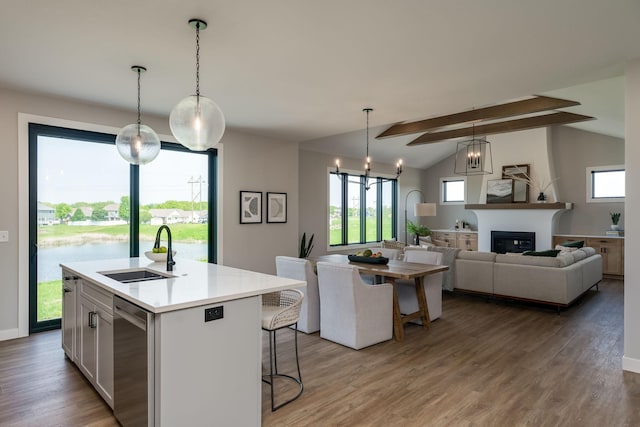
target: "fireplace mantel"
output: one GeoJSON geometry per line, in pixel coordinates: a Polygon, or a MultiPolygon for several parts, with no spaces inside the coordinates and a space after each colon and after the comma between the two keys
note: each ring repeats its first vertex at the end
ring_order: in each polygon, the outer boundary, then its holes
{"type": "Polygon", "coordinates": [[[520,209],[518,210],[527,209],[572,209],[572,203],[556,202],[554,203],[501,203],[479,204],[466,204],[465,209],[473,210],[484,209],[520,209]]]}
{"type": "Polygon", "coordinates": [[[478,230],[478,250],[487,252],[491,250],[491,231],[511,231],[534,232],[536,237],[535,247],[540,250],[551,248],[554,223],[558,215],[572,208],[572,203],[555,202],[557,203],[516,203],[494,204],[466,204],[465,208],[474,212],[477,218],[478,230]]]}

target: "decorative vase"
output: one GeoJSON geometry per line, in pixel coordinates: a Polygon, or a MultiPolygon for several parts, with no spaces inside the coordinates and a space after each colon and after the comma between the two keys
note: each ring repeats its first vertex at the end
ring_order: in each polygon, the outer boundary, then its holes
{"type": "Polygon", "coordinates": [[[544,193],[542,192],[540,192],[537,198],[538,203],[544,203],[546,199],[546,197],[544,193]]]}

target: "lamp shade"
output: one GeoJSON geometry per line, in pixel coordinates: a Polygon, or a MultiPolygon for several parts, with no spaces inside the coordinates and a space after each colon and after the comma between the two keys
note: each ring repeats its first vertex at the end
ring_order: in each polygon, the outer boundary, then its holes
{"type": "Polygon", "coordinates": [[[214,101],[201,95],[192,95],[185,98],[174,107],[170,114],[170,126],[172,133],[179,143],[194,151],[204,151],[215,146],[219,142],[223,135],[225,130],[225,119],[222,111],[214,101]]]}
{"type": "Polygon", "coordinates": [[[436,216],[436,204],[434,203],[417,203],[414,208],[414,215],[417,217],[421,217],[436,216]]]}
{"type": "Polygon", "coordinates": [[[143,124],[129,124],[121,129],[116,136],[116,146],[119,153],[125,160],[133,164],[142,165],[149,163],[157,157],[161,148],[161,143],[159,137],[153,129],[143,124]]]}

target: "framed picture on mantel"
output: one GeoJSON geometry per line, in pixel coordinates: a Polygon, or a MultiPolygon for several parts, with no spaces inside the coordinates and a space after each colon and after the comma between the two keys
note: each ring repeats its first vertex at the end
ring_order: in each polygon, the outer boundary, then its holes
{"type": "Polygon", "coordinates": [[[530,166],[527,164],[522,164],[520,165],[515,165],[503,166],[502,171],[502,178],[505,179],[509,178],[513,180],[513,203],[529,203],[529,190],[527,182],[520,179],[528,179],[530,166]]]}
{"type": "Polygon", "coordinates": [[[487,180],[486,204],[499,203],[511,203],[513,194],[512,192],[513,188],[513,179],[496,179],[492,180],[487,180]]]}

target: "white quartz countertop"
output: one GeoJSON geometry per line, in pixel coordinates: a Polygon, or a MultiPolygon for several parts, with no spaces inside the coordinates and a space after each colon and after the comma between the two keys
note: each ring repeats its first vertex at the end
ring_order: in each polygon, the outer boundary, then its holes
{"type": "Polygon", "coordinates": [[[306,286],[306,282],[230,267],[178,258],[171,272],[166,271],[166,262],[152,262],[143,257],[77,262],[65,262],[60,266],[83,278],[153,313],[160,313],[238,299],[286,289],[297,288],[306,286]],[[170,278],[130,283],[121,283],[100,273],[110,273],[142,268],[174,276],[170,278]]]}

